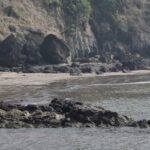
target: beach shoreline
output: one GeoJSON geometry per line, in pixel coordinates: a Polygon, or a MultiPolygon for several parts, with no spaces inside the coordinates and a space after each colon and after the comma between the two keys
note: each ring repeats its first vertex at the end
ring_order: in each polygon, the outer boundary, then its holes
{"type": "Polygon", "coordinates": [[[98,75],[94,73],[86,74],[82,74],[79,76],[72,76],[68,73],[25,73],[7,72],[0,72],[0,86],[6,85],[11,86],[18,86],[35,85],[46,85],[50,83],[53,83],[64,80],[71,80],[78,79],[89,78],[100,77],[109,76],[107,77],[115,76],[138,75],[150,74],[150,70],[139,70],[135,71],[131,71],[126,73],[120,72],[109,72],[98,75]]]}

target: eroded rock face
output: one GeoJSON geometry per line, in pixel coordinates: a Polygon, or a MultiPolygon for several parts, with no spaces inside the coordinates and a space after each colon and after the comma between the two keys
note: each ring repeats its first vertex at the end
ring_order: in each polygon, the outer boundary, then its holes
{"type": "Polygon", "coordinates": [[[46,37],[44,37],[43,33],[39,31],[31,31],[25,35],[23,36],[17,36],[13,34],[7,37],[4,41],[0,42],[0,66],[7,67],[24,66],[35,65],[39,65],[47,63],[50,64],[55,64],[68,63],[70,58],[70,50],[65,43],[60,39],[59,39],[54,35],[49,35],[46,37]]]}
{"type": "Polygon", "coordinates": [[[54,35],[51,34],[47,36],[44,40],[44,41],[41,46],[41,50],[40,51],[44,59],[47,63],[54,64],[67,63],[69,59],[70,54],[70,50],[67,46],[63,41],[64,40],[59,39],[54,35]]]}
{"type": "MultiPolygon", "coordinates": [[[[91,4],[94,9],[90,22],[92,29],[97,40],[98,46],[100,51],[98,51],[106,57],[105,53],[108,52],[116,56],[122,57],[122,55],[126,55],[128,52],[129,57],[128,58],[131,65],[131,61],[130,58],[131,56],[134,60],[134,57],[137,53],[145,57],[150,57],[149,53],[150,41],[149,35],[148,31],[150,30],[149,26],[150,24],[149,19],[150,1],[148,0],[143,1],[141,0],[121,0],[115,1],[117,0],[111,1],[115,5],[113,6],[112,7],[111,2],[108,1],[102,0],[100,3],[98,0],[94,0],[90,2],[92,3],[91,4]],[[112,8],[116,5],[118,7],[114,8],[112,8]],[[113,13],[114,17],[113,19],[112,15],[113,13]],[[134,14],[136,13],[137,15],[134,14]]],[[[123,60],[119,60],[124,63],[124,58],[123,60]]]]}
{"type": "Polygon", "coordinates": [[[77,2],[69,1],[60,1],[60,0],[53,2],[37,0],[26,0],[22,1],[14,0],[10,3],[8,0],[0,2],[0,20],[1,24],[0,33],[0,39],[7,39],[1,42],[3,43],[7,41],[7,48],[0,50],[0,66],[15,66],[20,64],[38,65],[44,63],[52,64],[67,63],[69,55],[75,61],[79,59],[86,60],[86,62],[92,62],[88,59],[98,55],[102,58],[94,61],[97,62],[112,63],[115,61],[120,61],[125,69],[143,69],[140,65],[144,66],[141,58],[150,58],[150,36],[149,32],[150,28],[149,16],[150,10],[150,4],[149,0],[116,0],[112,1],[98,0],[91,0],[88,7],[90,7],[91,11],[89,16],[82,16],[82,10],[85,7],[78,8],[77,2]],[[15,38],[13,43],[9,41],[10,39],[5,37],[12,33],[16,34],[15,38]],[[44,37],[36,31],[36,35],[30,32],[30,27],[34,30],[41,30],[44,35],[44,37]],[[81,9],[81,11],[72,10],[68,10],[68,3],[70,7],[81,9]],[[20,56],[20,50],[23,43],[23,55],[20,56]],[[17,35],[21,35],[23,39],[19,37],[17,35]],[[27,35],[29,31],[31,35],[27,35]],[[1,51],[5,50],[5,54],[1,51]],[[8,62],[5,61],[7,57],[8,62]],[[85,17],[87,17],[85,22],[85,17]]]}
{"type": "Polygon", "coordinates": [[[16,35],[15,37],[12,33],[12,35],[8,36],[5,40],[0,43],[0,64],[1,66],[5,66],[10,67],[15,66],[19,64],[22,58],[21,57],[21,53],[23,46],[23,40],[20,38],[16,38],[16,35]]]}
{"type": "Polygon", "coordinates": [[[39,64],[42,63],[42,57],[40,53],[40,45],[42,42],[44,38],[44,37],[42,34],[38,33],[28,33],[27,35],[23,36],[17,36],[13,34],[12,34],[5,39],[5,40],[0,43],[0,66],[8,67],[21,66],[26,66],[27,64],[31,64],[31,65],[35,64],[39,64]]]}
{"type": "Polygon", "coordinates": [[[47,36],[46,39],[48,38],[48,42],[47,40],[44,40],[44,36],[42,32],[30,30],[28,33],[23,36],[22,35],[18,35],[12,34],[6,38],[6,39],[1,42],[0,43],[0,66],[7,67],[23,66],[32,65],[39,65],[45,63],[43,62],[48,62],[49,64],[54,63],[58,64],[59,63],[66,63],[67,61],[67,59],[70,55],[68,47],[60,40],[55,37],[56,36],[51,35],[50,38],[50,40],[47,36]],[[42,46],[42,48],[40,52],[41,44],[42,46]],[[44,41],[43,45],[42,43],[44,41]]]}
{"type": "Polygon", "coordinates": [[[25,57],[25,64],[36,65],[42,64],[43,63],[43,59],[40,53],[40,46],[42,43],[44,39],[44,36],[42,32],[40,31],[38,31],[30,30],[29,34],[25,35],[25,41],[26,41],[23,47],[22,52],[25,57]]]}
{"type": "Polygon", "coordinates": [[[145,128],[150,126],[150,121],[146,120],[134,121],[133,119],[129,118],[126,116],[119,115],[118,113],[109,111],[104,109],[104,108],[81,103],[82,102],[64,100],[55,98],[57,99],[52,100],[50,104],[44,105],[29,105],[25,106],[19,105],[15,105],[4,103],[0,103],[0,128],[20,128],[24,127],[25,128],[34,127],[38,128],[43,127],[49,128],[50,127],[120,127],[124,126],[133,127],[138,127],[145,128]]]}

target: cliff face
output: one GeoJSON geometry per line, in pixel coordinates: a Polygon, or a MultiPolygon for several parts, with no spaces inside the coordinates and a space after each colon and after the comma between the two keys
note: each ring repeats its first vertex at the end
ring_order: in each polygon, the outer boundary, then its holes
{"type": "Polygon", "coordinates": [[[95,34],[96,38],[98,41],[99,49],[104,52],[108,50],[114,54],[115,50],[119,50],[123,49],[132,53],[137,52],[144,56],[148,56],[149,55],[150,37],[149,31],[150,31],[150,1],[148,0],[140,1],[142,0],[120,0],[120,2],[117,7],[116,12],[108,9],[104,10],[104,12],[103,16],[98,13],[97,13],[101,8],[101,4],[99,3],[95,0],[95,2],[93,1],[94,12],[95,19],[92,18],[91,25],[95,34]],[[110,14],[111,12],[115,13],[117,14],[110,14]],[[111,15],[116,15],[112,17],[111,15]]]}
{"type": "MultiPolygon", "coordinates": [[[[150,58],[150,1],[148,0],[89,0],[22,0],[0,0],[0,40],[2,41],[7,38],[11,34],[15,35],[15,39],[20,39],[22,44],[19,52],[24,54],[20,59],[24,58],[25,60],[22,61],[26,62],[28,57],[36,55],[37,59],[31,62],[35,64],[40,61],[41,62],[42,57],[40,43],[42,43],[45,37],[51,34],[58,38],[54,43],[61,45],[58,41],[66,43],[67,49],[70,49],[70,54],[72,59],[88,57],[93,57],[96,55],[101,55],[102,60],[106,62],[111,60],[121,60],[129,59],[132,55],[137,58],[142,57],[150,58]],[[35,50],[31,53],[33,46],[35,50]],[[36,41],[40,41],[37,44],[36,41]],[[32,44],[29,42],[32,41],[32,44]]],[[[0,46],[0,55],[2,55],[1,52],[4,46],[0,46]]],[[[59,52],[60,46],[55,46],[59,52]]],[[[63,57],[68,56],[68,50],[67,55],[63,55],[63,57]]],[[[4,56],[0,56],[0,58],[4,56]]]]}

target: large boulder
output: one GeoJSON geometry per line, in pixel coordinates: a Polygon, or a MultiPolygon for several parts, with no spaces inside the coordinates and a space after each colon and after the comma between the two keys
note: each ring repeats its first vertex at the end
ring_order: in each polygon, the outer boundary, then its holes
{"type": "Polygon", "coordinates": [[[14,35],[12,34],[5,39],[5,40],[0,43],[0,66],[10,67],[15,66],[19,64],[21,60],[21,53],[23,45],[23,41],[20,37],[18,38],[14,35]]]}
{"type": "Polygon", "coordinates": [[[42,32],[40,31],[38,31],[31,29],[29,33],[26,35],[25,36],[26,43],[25,44],[23,48],[22,52],[25,56],[26,57],[25,62],[25,64],[32,64],[30,65],[41,64],[42,62],[42,57],[40,53],[40,46],[42,43],[44,39],[44,36],[42,32]]]}
{"type": "Polygon", "coordinates": [[[40,53],[40,46],[42,43],[44,39],[44,36],[42,32],[34,30],[30,30],[29,32],[24,35],[18,35],[13,34],[9,35],[6,39],[1,42],[0,43],[0,66],[6,67],[23,66],[39,64],[41,64],[43,63],[43,59],[40,53]]]}
{"type": "Polygon", "coordinates": [[[65,43],[65,42],[58,38],[54,35],[51,34],[47,36],[44,40],[44,41],[41,46],[41,50],[40,50],[43,57],[46,62],[46,63],[55,64],[67,63],[69,59],[70,54],[70,50],[66,44],[65,43]]]}

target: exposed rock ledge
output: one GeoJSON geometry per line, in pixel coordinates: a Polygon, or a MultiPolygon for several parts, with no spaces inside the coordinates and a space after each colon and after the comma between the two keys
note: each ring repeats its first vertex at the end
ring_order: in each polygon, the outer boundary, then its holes
{"type": "Polygon", "coordinates": [[[0,105],[0,128],[37,128],[66,127],[120,127],[124,126],[135,127],[149,127],[150,125],[150,121],[142,120],[137,122],[132,119],[127,117],[128,116],[122,116],[115,112],[112,112],[104,109],[100,107],[90,105],[79,102],[64,100],[59,99],[55,98],[57,99],[52,100],[50,104],[46,105],[29,105],[25,106],[14,104],[9,104],[1,102],[0,105]]]}

